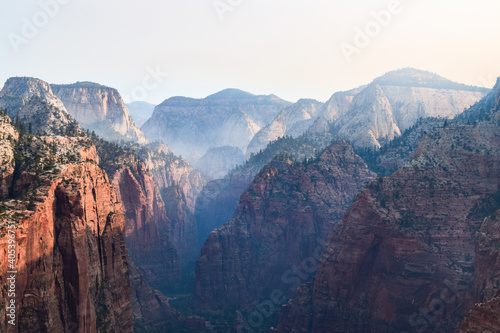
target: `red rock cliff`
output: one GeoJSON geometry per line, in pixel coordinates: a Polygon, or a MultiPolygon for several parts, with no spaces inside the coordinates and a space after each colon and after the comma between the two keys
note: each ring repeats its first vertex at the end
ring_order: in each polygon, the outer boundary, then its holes
{"type": "MultiPolygon", "coordinates": [[[[16,239],[16,284],[17,324],[14,328],[7,325],[4,303],[0,310],[2,330],[11,332],[132,332],[133,325],[127,252],[123,236],[124,220],[122,206],[118,203],[105,172],[97,166],[96,160],[90,160],[91,154],[85,154],[85,161],[79,160],[77,155],[69,156],[64,152],[68,146],[63,142],[87,140],[74,138],[62,138],[60,143],[56,136],[49,139],[35,137],[21,146],[22,163],[17,161],[15,182],[11,195],[17,199],[7,199],[2,204],[4,212],[1,219],[0,256],[0,284],[6,285],[8,239],[6,229],[7,221],[15,221],[16,239]],[[41,154],[41,160],[30,160],[34,152],[41,154]],[[50,140],[55,140],[57,144],[50,153],[50,140]],[[42,172],[36,169],[40,162],[45,165],[42,172]],[[49,162],[53,153],[57,162],[49,162]],[[27,204],[26,192],[31,198],[27,204]]],[[[2,288],[2,304],[7,300],[6,289],[2,288]]]]}
{"type": "Polygon", "coordinates": [[[170,289],[180,282],[180,266],[176,249],[173,246],[167,234],[160,231],[170,227],[171,223],[167,216],[164,204],[159,191],[150,174],[143,163],[132,155],[127,153],[127,163],[115,171],[112,177],[112,183],[117,195],[117,200],[123,203],[125,210],[125,239],[129,253],[132,259],[142,271],[149,283],[154,287],[161,290],[170,289]]]}
{"type": "Polygon", "coordinates": [[[444,129],[435,131],[421,140],[411,162],[388,178],[379,178],[366,187],[345,214],[336,231],[332,233],[323,253],[325,259],[319,267],[313,283],[303,286],[296,297],[282,312],[277,332],[392,332],[409,331],[448,332],[455,331],[473,303],[475,236],[485,216],[487,202],[493,194],[497,193],[500,180],[500,127],[482,122],[476,126],[451,125],[444,129]]]}

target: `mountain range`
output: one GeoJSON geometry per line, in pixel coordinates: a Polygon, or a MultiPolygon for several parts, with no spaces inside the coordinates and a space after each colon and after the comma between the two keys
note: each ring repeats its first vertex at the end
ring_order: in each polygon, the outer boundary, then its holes
{"type": "MultiPolygon", "coordinates": [[[[16,267],[17,332],[226,332],[230,331],[279,332],[496,332],[500,326],[498,244],[500,161],[500,82],[491,90],[451,82],[432,73],[410,69],[393,71],[360,88],[336,93],[325,103],[305,98],[291,104],[273,95],[257,96],[231,88],[203,99],[173,97],[158,105],[139,130],[117,90],[90,82],[58,86],[30,77],[9,78],[0,92],[0,273],[1,331],[8,331],[9,261],[16,267]],[[11,230],[15,230],[16,252],[15,261],[9,255],[11,230]]],[[[151,112],[151,106],[135,102],[131,107],[140,114],[151,112]]]]}

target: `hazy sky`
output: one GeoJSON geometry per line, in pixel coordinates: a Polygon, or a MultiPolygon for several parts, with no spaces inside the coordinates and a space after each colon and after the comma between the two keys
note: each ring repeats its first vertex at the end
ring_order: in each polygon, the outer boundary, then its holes
{"type": "Polygon", "coordinates": [[[52,83],[70,83],[78,81],[93,81],[117,88],[128,101],[142,99],[157,104],[169,97],[176,95],[203,97],[228,87],[238,88],[257,94],[274,94],[291,101],[307,97],[325,101],[336,91],[347,90],[369,82],[388,71],[404,67],[414,67],[435,72],[452,80],[473,85],[492,86],[496,77],[500,75],[500,19],[500,2],[488,0],[403,0],[399,1],[357,0],[175,0],[43,0],[39,1],[0,0],[0,79],[2,83],[10,76],[33,76],[52,83]],[[368,31],[368,40],[358,31],[368,31]]]}

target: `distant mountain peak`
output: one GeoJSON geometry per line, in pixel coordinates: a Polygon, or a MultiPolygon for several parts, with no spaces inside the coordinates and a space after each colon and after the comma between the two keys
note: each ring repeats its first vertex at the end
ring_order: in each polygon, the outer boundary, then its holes
{"type": "Polygon", "coordinates": [[[77,81],[76,83],[68,84],[51,84],[52,87],[57,88],[76,88],[95,89],[106,89],[115,90],[115,89],[101,84],[89,81],[77,81]]]}
{"type": "Polygon", "coordinates": [[[478,87],[468,85],[454,82],[432,72],[411,68],[405,68],[397,70],[391,71],[377,78],[373,81],[373,84],[388,86],[402,86],[421,87],[437,89],[446,89],[468,91],[473,91],[486,93],[490,90],[488,88],[478,87]]]}
{"type": "Polygon", "coordinates": [[[248,92],[241,90],[233,88],[228,88],[207,97],[207,99],[239,99],[252,98],[256,97],[256,96],[248,92]]]}

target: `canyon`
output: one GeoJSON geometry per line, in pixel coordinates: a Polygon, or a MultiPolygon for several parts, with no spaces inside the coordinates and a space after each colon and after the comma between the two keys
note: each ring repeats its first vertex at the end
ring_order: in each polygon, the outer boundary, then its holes
{"type": "MultiPolygon", "coordinates": [[[[457,84],[428,72],[406,69],[391,72],[360,88],[334,94],[326,104],[305,98],[293,104],[272,95],[258,96],[231,88],[203,99],[173,97],[158,106],[140,130],[135,124],[117,90],[90,82],[56,86],[35,78],[10,78],[0,92],[0,145],[0,284],[7,286],[9,225],[16,225],[18,324],[13,331],[6,319],[7,288],[2,288],[1,329],[5,331],[166,332],[214,332],[234,330],[285,332],[391,332],[395,331],[464,332],[496,331],[500,326],[498,251],[500,107],[500,83],[488,94],[486,89],[457,84]],[[179,156],[181,152],[194,166],[179,156]]],[[[151,112],[151,105],[136,104],[138,112],[151,112]]]]}

